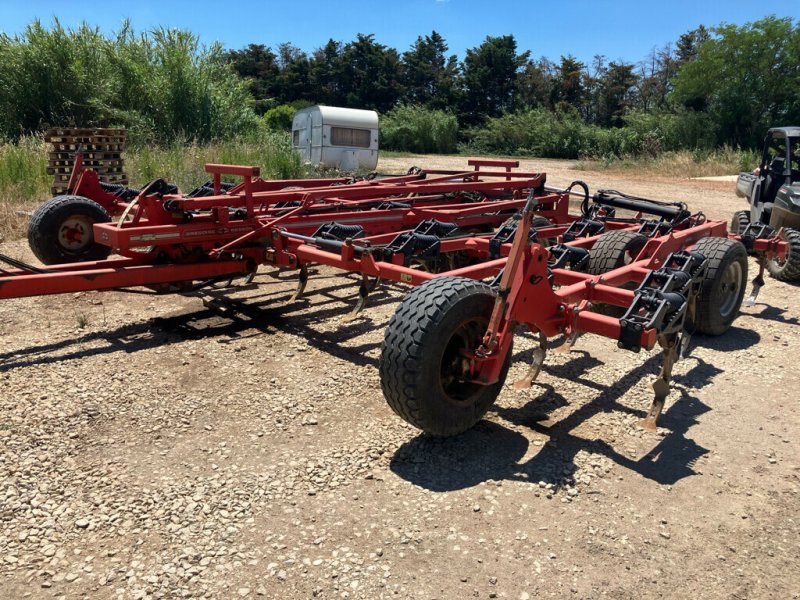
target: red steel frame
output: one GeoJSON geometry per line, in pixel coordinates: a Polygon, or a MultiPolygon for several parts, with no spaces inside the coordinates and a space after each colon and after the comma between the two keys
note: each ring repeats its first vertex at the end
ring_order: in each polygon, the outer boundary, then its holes
{"type": "MultiPolygon", "coordinates": [[[[0,272],[0,299],[91,290],[123,289],[144,286],[160,292],[189,290],[197,282],[252,275],[261,263],[294,270],[313,262],[372,277],[415,285],[442,275],[483,279],[501,274],[499,297],[482,345],[470,357],[473,380],[487,385],[497,380],[513,335],[513,325],[520,322],[546,337],[584,332],[620,339],[620,319],[587,310],[593,302],[629,307],[635,292],[618,287],[627,282],[641,282],[650,271],[659,267],[672,252],[690,248],[704,236],[728,236],[726,223],[693,216],[665,235],[650,238],[633,263],[599,276],[558,268],[548,270],[548,249],[527,240],[533,212],[526,211],[512,243],[502,244],[499,257],[490,257],[492,231],[536,193],[536,214],[552,219],[555,225],[537,231],[540,239],[561,237],[576,217],[568,215],[569,193],[545,190],[545,174],[512,172],[516,161],[470,161],[475,171],[457,172],[438,171],[347,183],[344,179],[273,181],[259,181],[257,167],[207,165],[205,170],[213,176],[215,196],[197,198],[140,194],[134,201],[116,204],[115,212],[124,212],[132,219],[94,225],[95,239],[120,254],[122,258],[34,269],[13,269],[0,272]],[[478,260],[477,264],[435,274],[406,264],[400,254],[383,259],[376,249],[429,218],[456,224],[464,230],[479,228],[476,234],[441,240],[440,252],[462,252],[478,260]],[[365,230],[359,238],[342,240],[334,250],[310,236],[324,222],[361,225],[365,230]],[[219,194],[222,175],[239,175],[245,180],[226,194],[219,194]],[[481,201],[471,202],[470,192],[481,194],[481,201]],[[384,207],[375,206],[381,202],[403,203],[384,207]],[[481,166],[505,170],[481,171],[481,166]]],[[[769,257],[786,255],[787,243],[779,236],[755,241],[752,249],[769,257]]],[[[96,175],[77,164],[74,189],[89,194],[97,182],[96,175]]],[[[638,229],[638,221],[607,219],[605,229],[638,229]]],[[[647,328],[641,332],[640,347],[653,349],[658,332],[647,328]]],[[[590,249],[599,236],[576,239],[566,245],[590,249]]]]}

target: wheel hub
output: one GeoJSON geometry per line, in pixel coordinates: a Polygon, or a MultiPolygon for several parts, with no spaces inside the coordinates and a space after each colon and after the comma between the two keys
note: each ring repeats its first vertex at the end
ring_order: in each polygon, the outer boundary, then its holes
{"type": "Polygon", "coordinates": [[[92,223],[88,216],[80,215],[72,215],[64,220],[61,225],[58,232],[58,240],[60,245],[65,249],[72,252],[79,251],[88,245],[92,237],[91,233],[92,223]]]}
{"type": "Polygon", "coordinates": [[[720,307],[720,312],[723,317],[728,317],[736,308],[738,299],[743,282],[743,275],[741,265],[737,262],[731,262],[724,272],[720,282],[720,292],[721,296],[720,307]]]}
{"type": "Polygon", "coordinates": [[[451,402],[457,404],[469,402],[475,391],[481,389],[481,385],[468,380],[469,372],[469,362],[464,355],[464,351],[472,350],[479,345],[481,338],[486,329],[487,323],[486,319],[473,319],[462,323],[454,332],[444,351],[440,365],[440,384],[446,398],[451,402]]]}

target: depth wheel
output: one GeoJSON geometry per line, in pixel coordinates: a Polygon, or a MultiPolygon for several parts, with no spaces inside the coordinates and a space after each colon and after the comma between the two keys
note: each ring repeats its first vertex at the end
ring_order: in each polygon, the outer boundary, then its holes
{"type": "Polygon", "coordinates": [[[111,218],[106,210],[96,202],[80,196],[65,195],[55,197],[45,202],[36,209],[29,222],[28,231],[29,245],[35,256],[43,263],[47,265],[104,260],[110,255],[110,248],[96,243],[93,238],[93,223],[111,222],[111,218]]]}
{"type": "Polygon", "coordinates": [[[788,228],[784,228],[784,234],[789,244],[789,248],[787,256],[785,260],[772,259],[767,264],[767,268],[771,276],[778,280],[788,282],[800,279],[800,232],[794,229],[788,228]]]}
{"type": "MultiPolygon", "coordinates": [[[[537,215],[532,218],[531,226],[531,230],[537,230],[541,228],[546,228],[553,227],[554,223],[545,217],[537,215]]],[[[557,244],[557,238],[546,238],[538,240],[540,244],[547,247],[557,244]]],[[[500,225],[499,229],[501,229],[516,219],[512,216],[500,225]]]]}
{"type": "Polygon", "coordinates": [[[708,266],[696,304],[695,324],[699,332],[709,335],[720,335],[728,330],[739,313],[746,287],[748,266],[746,249],[740,241],[719,237],[705,237],[698,241],[691,250],[704,254],[709,261],[708,266]]]}
{"type": "Polygon", "coordinates": [[[466,431],[480,420],[494,402],[501,390],[509,368],[512,351],[508,350],[498,381],[490,386],[464,381],[464,358],[461,351],[477,349],[485,333],[495,300],[494,291],[486,284],[466,278],[444,276],[432,279],[419,286],[406,296],[389,322],[382,347],[379,370],[383,393],[390,407],[404,420],[427,433],[437,436],[452,436],[466,431]]]}
{"type": "MultiPolygon", "coordinates": [[[[602,275],[633,262],[647,241],[647,237],[639,233],[632,231],[619,230],[609,232],[601,235],[589,251],[589,259],[587,272],[592,275],[602,275]]],[[[619,318],[626,312],[625,308],[607,304],[595,304],[591,311],[619,318]]],[[[628,282],[618,287],[634,290],[638,285],[634,282],[628,282]]]]}

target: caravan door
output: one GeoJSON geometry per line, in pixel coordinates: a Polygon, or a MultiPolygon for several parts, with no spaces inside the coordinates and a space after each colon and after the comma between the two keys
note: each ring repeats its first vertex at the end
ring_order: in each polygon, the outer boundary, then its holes
{"type": "Polygon", "coordinates": [[[310,113],[302,113],[296,115],[293,122],[292,141],[292,145],[300,154],[302,161],[306,163],[311,161],[311,139],[312,117],[310,113]]]}
{"type": "Polygon", "coordinates": [[[323,134],[323,122],[321,112],[317,111],[312,117],[312,113],[309,113],[310,148],[310,160],[313,165],[319,165],[322,160],[323,134]]]}

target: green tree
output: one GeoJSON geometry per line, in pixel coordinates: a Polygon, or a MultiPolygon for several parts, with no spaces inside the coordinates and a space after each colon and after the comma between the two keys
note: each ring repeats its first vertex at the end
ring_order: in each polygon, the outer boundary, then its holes
{"type": "Polygon", "coordinates": [[[557,69],[551,99],[552,104],[557,110],[566,111],[571,107],[578,111],[583,111],[586,97],[586,88],[584,80],[585,70],[585,65],[571,55],[561,56],[560,63],[557,69]]]}
{"type": "Polygon", "coordinates": [[[227,53],[227,57],[237,73],[248,81],[250,92],[254,98],[257,112],[262,113],[275,103],[276,83],[280,72],[276,56],[270,47],[259,44],[249,44],[246,48],[239,50],[232,50],[227,53]]]}
{"type": "Polygon", "coordinates": [[[636,107],[646,112],[653,110],[664,110],[667,106],[667,100],[672,88],[672,80],[677,72],[678,64],[674,56],[672,45],[668,43],[660,49],[653,49],[646,59],[640,63],[636,87],[636,96],[634,102],[636,107]]]}
{"type": "Polygon", "coordinates": [[[633,100],[634,87],[638,81],[638,77],[634,72],[634,64],[612,62],[602,71],[599,82],[597,116],[596,122],[602,126],[620,127],[624,124],[623,117],[632,104],[633,100]]]}
{"type": "Polygon", "coordinates": [[[341,59],[342,43],[330,39],[324,46],[314,51],[310,60],[309,71],[310,86],[314,93],[314,101],[321,104],[334,105],[341,105],[344,101],[340,73],[343,68],[341,59]]]}
{"type": "Polygon", "coordinates": [[[676,46],[676,60],[679,66],[687,63],[697,58],[699,46],[710,38],[710,34],[707,28],[701,24],[696,28],[681,35],[678,40],[676,46]]]}
{"type": "Polygon", "coordinates": [[[448,47],[443,37],[434,30],[430,35],[419,36],[410,50],[402,55],[404,100],[409,103],[428,106],[435,109],[441,109],[452,107],[456,99],[458,70],[458,61],[455,55],[447,56],[448,47]]]}
{"type": "Polygon", "coordinates": [[[517,75],[516,84],[516,96],[515,105],[519,108],[550,108],[555,79],[556,65],[544,56],[535,61],[529,60],[517,75]]]}
{"type": "Polygon", "coordinates": [[[698,44],[694,59],[682,65],[674,81],[674,96],[677,101],[693,109],[702,105],[711,117],[719,133],[718,142],[755,147],[763,137],[765,130],[771,126],[800,121],[800,27],[794,25],[791,19],[772,16],[743,26],[725,25],[712,29],[712,37],[698,44]]]}
{"type": "Polygon", "coordinates": [[[480,46],[467,50],[463,66],[464,98],[461,109],[463,120],[468,123],[477,123],[487,116],[496,116],[514,109],[515,90],[518,73],[527,62],[530,55],[529,51],[517,55],[517,45],[513,34],[499,37],[488,36],[480,46]]]}
{"type": "Polygon", "coordinates": [[[353,108],[366,108],[385,112],[393,106],[401,95],[401,68],[399,56],[396,50],[375,42],[372,35],[358,34],[356,40],[347,44],[337,59],[336,72],[343,94],[344,105],[353,108]]]}
{"type": "Polygon", "coordinates": [[[279,72],[275,83],[276,95],[281,104],[302,100],[308,101],[313,99],[315,95],[310,83],[310,62],[306,53],[289,43],[283,43],[278,46],[278,62],[279,72]]]}

